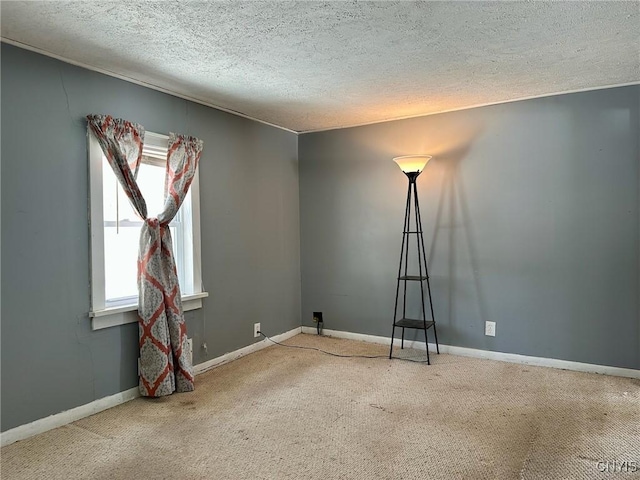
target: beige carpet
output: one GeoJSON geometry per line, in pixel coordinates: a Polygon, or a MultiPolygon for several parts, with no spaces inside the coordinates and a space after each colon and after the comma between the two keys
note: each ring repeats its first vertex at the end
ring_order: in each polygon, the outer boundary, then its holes
{"type": "MultiPolygon", "coordinates": [[[[636,461],[640,469],[640,383],[636,380],[526,366],[447,355],[433,356],[431,366],[399,360],[334,358],[312,351],[274,346],[197,376],[197,391],[154,400],[140,399],[2,449],[2,479],[451,479],[550,479],[639,478],[640,473],[599,473],[597,461],[636,461]]],[[[286,343],[319,347],[347,354],[386,354],[385,346],[299,334],[286,343]]],[[[421,358],[422,353],[404,350],[404,354],[421,358]]]]}

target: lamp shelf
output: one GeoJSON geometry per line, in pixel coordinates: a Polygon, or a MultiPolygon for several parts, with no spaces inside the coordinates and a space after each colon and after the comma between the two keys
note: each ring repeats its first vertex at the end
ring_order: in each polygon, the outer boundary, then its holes
{"type": "MultiPolygon", "coordinates": [[[[417,329],[424,330],[425,328],[425,322],[422,320],[405,318],[401,318],[395,322],[395,326],[405,328],[417,329]]],[[[434,321],[426,321],[426,330],[434,325],[434,321]]]]}
{"type": "Polygon", "coordinates": [[[398,278],[398,280],[411,281],[423,281],[428,280],[428,276],[410,275],[406,275],[398,278]]]}

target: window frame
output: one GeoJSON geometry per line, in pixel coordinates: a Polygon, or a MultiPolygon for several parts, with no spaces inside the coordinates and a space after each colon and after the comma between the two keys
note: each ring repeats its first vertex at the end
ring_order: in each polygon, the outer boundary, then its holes
{"type": "MultiPolygon", "coordinates": [[[[90,241],[90,316],[93,330],[119,325],[138,322],[138,301],[134,298],[128,302],[115,302],[109,305],[105,297],[105,274],[103,196],[103,178],[102,171],[103,153],[96,136],[88,129],[87,145],[89,164],[89,219],[90,241]]],[[[191,261],[185,262],[187,285],[181,285],[181,291],[190,293],[182,294],[183,310],[187,311],[202,308],[202,299],[209,295],[202,289],[201,270],[200,213],[199,173],[197,168],[190,189],[190,193],[183,204],[183,233],[186,241],[191,240],[192,248],[185,251],[191,261]]],[[[169,136],[146,131],[142,154],[165,162],[169,136]]]]}

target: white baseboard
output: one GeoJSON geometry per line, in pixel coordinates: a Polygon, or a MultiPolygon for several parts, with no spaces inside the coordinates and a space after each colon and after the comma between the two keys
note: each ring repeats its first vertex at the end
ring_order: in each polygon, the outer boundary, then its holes
{"type": "MultiPolygon", "coordinates": [[[[501,361],[520,364],[555,368],[583,372],[640,379],[640,370],[562,360],[549,358],[528,356],[517,354],[491,351],[439,344],[439,348],[441,353],[501,361]]],[[[379,344],[389,345],[390,337],[377,336],[341,331],[323,329],[323,335],[339,338],[362,341],[379,344]]],[[[426,346],[424,342],[405,340],[405,347],[424,350],[426,346]]],[[[303,326],[302,333],[309,334],[317,334],[316,328],[303,326]]],[[[429,352],[436,351],[435,344],[429,342],[429,352]]],[[[399,347],[402,339],[394,338],[394,345],[399,347]]]]}
{"type": "MultiPolygon", "coordinates": [[[[140,396],[138,386],[125,391],[93,401],[87,404],[22,425],[6,431],[0,434],[0,446],[4,446],[65,425],[127,402],[140,396]]],[[[267,347],[272,344],[265,339],[248,346],[194,366],[194,374],[198,375],[211,369],[267,347]]],[[[272,338],[276,341],[280,342],[301,333],[301,326],[272,338]]]]}
{"type": "MultiPolygon", "coordinates": [[[[194,366],[194,373],[197,375],[205,372],[211,369],[265,348],[273,344],[266,339],[247,346],[235,351],[225,354],[221,356],[207,361],[194,366]]],[[[287,332],[271,337],[273,341],[281,342],[300,333],[302,327],[298,327],[287,332]]]]}
{"type": "MultiPolygon", "coordinates": [[[[124,403],[140,396],[138,386],[125,391],[96,400],[87,404],[16,427],[0,434],[0,446],[4,446],[65,425],[124,403]]],[[[513,363],[546,367],[640,379],[640,370],[546,358],[460,347],[440,344],[441,353],[502,361],[513,363]]],[[[265,339],[248,346],[194,366],[194,374],[198,375],[219,366],[270,346],[271,342],[265,339]]],[[[323,334],[328,336],[385,345],[389,345],[390,338],[386,337],[324,329],[323,334]]],[[[300,333],[316,334],[316,328],[303,326],[273,337],[279,343],[300,333]]],[[[405,340],[405,345],[409,348],[425,350],[425,342],[405,340]]],[[[429,343],[429,351],[435,351],[435,344],[429,343]]],[[[399,347],[401,340],[396,338],[393,343],[399,347]]]]}
{"type": "Polygon", "coordinates": [[[40,419],[24,425],[19,426],[1,433],[0,446],[4,446],[65,425],[108,409],[134,399],[140,396],[138,386],[125,391],[93,401],[87,404],[40,419]]]}

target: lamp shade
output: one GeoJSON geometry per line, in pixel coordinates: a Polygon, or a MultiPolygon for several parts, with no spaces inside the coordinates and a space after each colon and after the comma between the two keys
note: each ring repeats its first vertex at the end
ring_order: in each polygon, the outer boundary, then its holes
{"type": "Polygon", "coordinates": [[[408,173],[412,173],[421,172],[432,157],[433,156],[427,155],[407,155],[393,158],[393,161],[396,162],[403,172],[408,173]]]}

